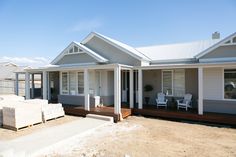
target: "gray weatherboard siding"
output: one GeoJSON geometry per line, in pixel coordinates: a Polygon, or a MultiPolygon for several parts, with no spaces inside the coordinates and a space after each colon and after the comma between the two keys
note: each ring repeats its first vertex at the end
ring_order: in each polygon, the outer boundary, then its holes
{"type": "Polygon", "coordinates": [[[126,53],[104,41],[95,36],[87,43],[84,45],[86,46],[95,52],[104,57],[108,59],[109,61],[109,63],[115,63],[131,65],[137,65],[135,66],[141,65],[141,61],[138,60],[126,53]]]}
{"type": "Polygon", "coordinates": [[[236,57],[236,46],[234,45],[230,46],[222,46],[214,50],[207,54],[200,58],[208,59],[209,58],[221,58],[236,57]]]}
{"type": "Polygon", "coordinates": [[[85,53],[82,53],[78,54],[74,54],[66,55],[62,58],[56,63],[57,65],[70,64],[86,63],[93,63],[97,62],[97,60],[85,53]]]}
{"type": "Polygon", "coordinates": [[[232,114],[236,114],[236,101],[220,100],[204,100],[203,105],[203,111],[206,112],[212,112],[223,113],[232,114]]]}
{"type": "MultiPolygon", "coordinates": [[[[80,106],[84,106],[84,96],[72,95],[58,95],[58,102],[62,103],[63,104],[80,106]]],[[[113,105],[114,103],[114,96],[101,96],[102,101],[103,99],[103,104],[106,105],[113,105]]],[[[95,105],[95,101],[92,95],[90,98],[90,107],[94,107],[95,105]]]]}

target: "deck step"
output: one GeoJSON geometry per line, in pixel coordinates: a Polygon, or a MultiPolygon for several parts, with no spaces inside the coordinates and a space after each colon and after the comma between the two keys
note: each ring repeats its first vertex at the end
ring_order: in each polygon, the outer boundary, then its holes
{"type": "Polygon", "coordinates": [[[91,118],[103,120],[107,121],[114,122],[114,118],[109,116],[105,116],[93,114],[88,114],[87,113],[86,118],[91,118]]]}

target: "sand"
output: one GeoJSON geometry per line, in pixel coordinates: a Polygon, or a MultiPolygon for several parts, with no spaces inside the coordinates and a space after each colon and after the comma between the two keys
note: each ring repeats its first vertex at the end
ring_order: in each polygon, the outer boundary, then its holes
{"type": "Polygon", "coordinates": [[[177,122],[141,117],[132,116],[119,123],[113,124],[97,129],[94,133],[88,136],[80,138],[71,151],[64,152],[60,152],[50,155],[51,156],[87,157],[157,157],[162,156],[167,157],[185,156],[197,157],[201,156],[212,157],[220,156],[225,157],[236,156],[236,129],[224,127],[210,126],[198,124],[194,124],[179,122],[177,122]]]}
{"type": "Polygon", "coordinates": [[[8,130],[10,129],[5,129],[0,127],[0,141],[15,139],[15,138],[27,135],[31,133],[33,133],[42,129],[46,128],[63,124],[76,120],[80,119],[82,117],[67,116],[66,114],[66,116],[59,118],[48,121],[46,123],[38,124],[35,125],[31,127],[20,129],[20,130],[16,132],[17,131],[8,130]]]}

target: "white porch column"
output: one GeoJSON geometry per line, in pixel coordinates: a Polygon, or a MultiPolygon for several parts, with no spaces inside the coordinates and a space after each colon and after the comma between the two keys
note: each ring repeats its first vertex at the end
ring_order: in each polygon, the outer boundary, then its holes
{"type": "Polygon", "coordinates": [[[19,95],[19,74],[17,73],[15,73],[15,95],[19,95]]]}
{"type": "Polygon", "coordinates": [[[121,116],[121,73],[120,66],[118,66],[114,68],[114,113],[116,114],[120,114],[121,116]]]}
{"type": "Polygon", "coordinates": [[[43,99],[46,99],[47,101],[47,72],[45,71],[43,71],[43,99]]]}
{"type": "Polygon", "coordinates": [[[198,69],[198,113],[199,115],[203,115],[203,69],[204,68],[200,67],[198,69]]]}
{"type": "Polygon", "coordinates": [[[90,103],[89,99],[90,101],[89,90],[89,74],[88,69],[85,69],[84,72],[84,89],[85,101],[84,99],[85,105],[85,110],[89,111],[90,109],[90,103]]]}
{"type": "Polygon", "coordinates": [[[30,99],[30,75],[27,71],[25,74],[25,99],[30,99]]]}
{"type": "Polygon", "coordinates": [[[138,72],[138,109],[142,109],[143,107],[143,83],[142,79],[143,81],[142,69],[139,69],[138,72]]]}
{"type": "Polygon", "coordinates": [[[129,93],[130,99],[129,97],[130,108],[133,108],[134,106],[134,81],[133,83],[134,79],[133,70],[130,70],[129,73],[129,80],[130,78],[129,87],[130,85],[129,89],[130,95],[129,93]]]}

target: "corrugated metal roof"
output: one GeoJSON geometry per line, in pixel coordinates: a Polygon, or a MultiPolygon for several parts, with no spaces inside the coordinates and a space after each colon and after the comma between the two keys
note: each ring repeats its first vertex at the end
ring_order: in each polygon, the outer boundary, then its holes
{"type": "Polygon", "coordinates": [[[153,46],[143,47],[135,48],[153,60],[157,61],[160,60],[173,60],[188,59],[195,58],[193,57],[220,41],[220,39],[216,39],[212,40],[213,39],[209,40],[205,40],[193,42],[183,43],[172,44],[164,45],[157,45],[153,46]]]}

